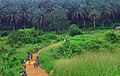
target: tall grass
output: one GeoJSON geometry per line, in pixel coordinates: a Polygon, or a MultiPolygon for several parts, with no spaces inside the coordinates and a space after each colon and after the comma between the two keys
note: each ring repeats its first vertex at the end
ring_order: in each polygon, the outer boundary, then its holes
{"type": "Polygon", "coordinates": [[[87,53],[80,56],[77,56],[73,58],[69,59],[61,59],[56,61],[55,63],[55,67],[51,75],[52,76],[120,76],[120,53],[113,53],[115,54],[107,53],[95,53],[91,52],[93,53],[87,53]]]}
{"type": "Polygon", "coordinates": [[[52,70],[54,66],[54,62],[57,58],[57,47],[58,47],[64,42],[58,42],[60,43],[56,43],[49,46],[40,50],[42,51],[40,52],[38,60],[39,60],[40,66],[42,68],[46,70],[47,73],[48,71],[48,73],[52,70]]]}

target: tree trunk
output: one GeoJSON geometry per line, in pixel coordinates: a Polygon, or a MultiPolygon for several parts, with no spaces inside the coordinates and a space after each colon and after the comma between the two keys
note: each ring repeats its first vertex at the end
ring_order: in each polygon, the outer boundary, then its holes
{"type": "Polygon", "coordinates": [[[80,22],[78,22],[78,26],[80,29],[80,22]]]}
{"type": "Polygon", "coordinates": [[[96,19],[94,15],[94,22],[93,20],[94,24],[94,30],[96,27],[96,19]]]}
{"type": "Polygon", "coordinates": [[[24,23],[24,30],[26,28],[25,24],[25,20],[24,23]]]}
{"type": "Polygon", "coordinates": [[[43,16],[41,16],[40,23],[40,27],[42,27],[43,16]]]}
{"type": "Polygon", "coordinates": [[[85,19],[83,19],[84,23],[84,30],[86,27],[86,23],[85,19]]]}
{"type": "Polygon", "coordinates": [[[13,31],[15,31],[15,25],[14,21],[12,25],[13,27],[13,31]]]}
{"type": "Polygon", "coordinates": [[[104,28],[104,21],[102,21],[102,25],[104,28]]]}

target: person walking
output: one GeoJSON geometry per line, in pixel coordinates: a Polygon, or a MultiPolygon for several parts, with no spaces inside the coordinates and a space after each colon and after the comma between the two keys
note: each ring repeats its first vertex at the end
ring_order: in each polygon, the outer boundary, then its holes
{"type": "Polygon", "coordinates": [[[25,70],[26,68],[25,60],[23,60],[25,59],[21,60],[21,63],[25,70]]]}
{"type": "Polygon", "coordinates": [[[31,55],[28,51],[28,61],[30,65],[31,55]]]}
{"type": "Polygon", "coordinates": [[[37,58],[35,62],[35,67],[37,67],[38,69],[39,63],[37,58]]]}
{"type": "Polygon", "coordinates": [[[22,75],[21,73],[21,76],[28,76],[25,70],[22,75]]]}

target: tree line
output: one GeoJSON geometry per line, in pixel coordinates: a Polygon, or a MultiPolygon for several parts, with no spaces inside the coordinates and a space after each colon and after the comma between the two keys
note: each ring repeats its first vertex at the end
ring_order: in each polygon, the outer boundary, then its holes
{"type": "Polygon", "coordinates": [[[97,27],[102,27],[109,26],[112,24],[110,23],[119,22],[120,18],[120,0],[0,0],[0,29],[10,29],[14,30],[22,28],[29,28],[34,27],[41,30],[41,29],[44,30],[57,31],[67,29],[70,25],[71,24],[75,24],[80,28],[86,28],[91,27],[95,29],[97,27]]]}

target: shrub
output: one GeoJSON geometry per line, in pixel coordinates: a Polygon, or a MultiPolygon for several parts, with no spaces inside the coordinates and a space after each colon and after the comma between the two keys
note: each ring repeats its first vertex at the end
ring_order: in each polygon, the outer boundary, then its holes
{"type": "Polygon", "coordinates": [[[1,37],[8,36],[9,33],[6,31],[4,31],[0,33],[1,37]]]}
{"type": "Polygon", "coordinates": [[[7,43],[11,44],[12,46],[17,43],[18,45],[18,41],[19,42],[27,44],[31,43],[35,43],[35,41],[37,42],[41,40],[34,40],[37,38],[38,39],[40,38],[38,37],[44,33],[41,31],[37,31],[34,29],[29,29],[21,30],[23,29],[16,31],[15,31],[10,34],[8,38],[7,43]]]}
{"type": "Polygon", "coordinates": [[[111,41],[109,42],[114,43],[118,42],[119,38],[118,34],[113,31],[109,31],[111,32],[107,32],[105,35],[106,40],[111,41]]]}
{"type": "Polygon", "coordinates": [[[40,38],[42,42],[54,43],[61,40],[61,37],[55,34],[44,34],[46,35],[42,35],[40,38]]]}
{"type": "Polygon", "coordinates": [[[69,29],[69,35],[73,36],[77,35],[82,34],[82,33],[78,26],[74,24],[70,26],[69,29]]]}
{"type": "Polygon", "coordinates": [[[58,53],[60,56],[68,57],[69,58],[74,56],[74,55],[83,53],[83,49],[82,48],[78,43],[70,42],[70,40],[67,40],[60,48],[59,46],[58,53]]]}
{"type": "Polygon", "coordinates": [[[22,46],[22,42],[18,41],[16,44],[15,43],[13,47],[18,48],[22,46]]]}
{"type": "MultiPolygon", "coordinates": [[[[2,61],[3,60],[1,65],[0,63],[1,73],[5,76],[17,76],[15,75],[20,76],[21,71],[23,71],[23,68],[21,64],[20,63],[20,59],[21,58],[17,57],[21,55],[17,53],[16,50],[17,49],[12,48],[10,49],[5,53],[2,53],[1,56],[2,61]]],[[[21,57],[23,56],[22,54],[21,57]]]]}

